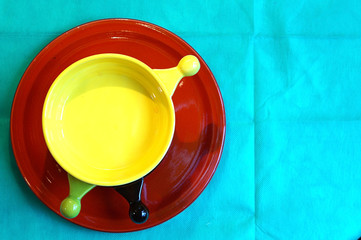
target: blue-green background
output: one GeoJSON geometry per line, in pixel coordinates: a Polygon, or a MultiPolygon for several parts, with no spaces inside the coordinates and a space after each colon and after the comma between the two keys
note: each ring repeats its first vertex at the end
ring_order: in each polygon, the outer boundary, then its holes
{"type": "Polygon", "coordinates": [[[235,0],[121,1],[19,1],[0,0],[0,239],[228,239],[357,239],[361,234],[361,13],[361,2],[346,0],[250,1],[235,0]],[[86,229],[64,220],[43,205],[31,191],[22,178],[12,153],[9,134],[9,121],[12,99],[23,72],[31,61],[44,46],[63,32],[80,24],[103,18],[134,18],[157,24],[173,32],[188,42],[203,58],[209,66],[217,80],[224,99],[227,121],[227,133],[223,156],[215,175],[206,189],[192,205],[174,218],[154,228],[133,233],[117,234],[104,233],[86,229]]]}

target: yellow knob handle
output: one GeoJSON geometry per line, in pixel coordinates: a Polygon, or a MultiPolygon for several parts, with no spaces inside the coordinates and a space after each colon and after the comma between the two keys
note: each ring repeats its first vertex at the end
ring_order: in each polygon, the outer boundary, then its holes
{"type": "Polygon", "coordinates": [[[200,68],[200,64],[198,60],[195,56],[191,55],[187,55],[181,59],[178,65],[178,69],[182,72],[183,76],[192,76],[196,74],[199,70],[200,68]]]}
{"type": "Polygon", "coordinates": [[[200,63],[196,57],[192,55],[187,55],[180,60],[177,66],[172,68],[166,69],[155,69],[153,70],[155,74],[159,77],[160,81],[163,82],[167,92],[170,97],[172,96],[179,82],[183,77],[188,76],[192,76],[196,74],[199,70],[200,68],[200,63]]]}

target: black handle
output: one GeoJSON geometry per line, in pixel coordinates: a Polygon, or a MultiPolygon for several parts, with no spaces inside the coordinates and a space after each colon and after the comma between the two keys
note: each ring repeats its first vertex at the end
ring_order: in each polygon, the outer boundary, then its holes
{"type": "Polygon", "coordinates": [[[145,205],[141,202],[141,193],[144,180],[143,178],[140,179],[134,182],[124,185],[114,187],[115,190],[125,198],[128,202],[130,206],[129,211],[129,215],[131,219],[134,223],[140,224],[146,222],[149,216],[149,211],[145,205]]]}

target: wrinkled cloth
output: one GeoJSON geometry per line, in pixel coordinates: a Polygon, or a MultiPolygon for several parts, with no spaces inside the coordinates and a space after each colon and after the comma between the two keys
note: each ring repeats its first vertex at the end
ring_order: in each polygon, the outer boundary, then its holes
{"type": "Polygon", "coordinates": [[[0,234],[3,239],[70,239],[260,239],[356,239],[361,236],[361,139],[361,4],[357,1],[338,0],[320,1],[311,0],[289,1],[194,0],[162,1],[10,1],[0,0],[0,234]],[[11,149],[9,130],[11,104],[18,84],[27,66],[42,48],[61,33],[83,23],[104,18],[130,18],[148,21],[170,30],[185,40],[201,55],[212,71],[219,85],[225,105],[227,126],[224,150],[218,169],[207,187],[197,200],[181,213],[168,221],[150,229],[129,233],[113,234],[94,231],[73,224],[61,218],[50,210],[34,195],[21,176],[11,149]]]}

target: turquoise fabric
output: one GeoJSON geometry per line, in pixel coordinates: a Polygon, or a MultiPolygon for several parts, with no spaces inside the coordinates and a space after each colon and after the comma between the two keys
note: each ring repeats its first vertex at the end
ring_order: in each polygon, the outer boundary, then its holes
{"type": "Polygon", "coordinates": [[[254,1],[229,0],[127,1],[9,1],[1,0],[0,5],[0,239],[137,239],[355,239],[361,236],[361,160],[361,120],[361,13],[361,4],[357,1],[346,0],[254,1]],[[80,227],[60,218],[39,201],[22,178],[12,153],[9,134],[9,122],[12,99],[22,74],[35,55],[49,42],[63,32],[82,23],[103,18],[134,18],[157,24],[177,34],[194,47],[210,67],[220,87],[226,108],[227,132],[223,156],[215,175],[206,189],[192,205],[180,214],[163,224],[143,231],[121,234],[102,233],[80,227]]]}

